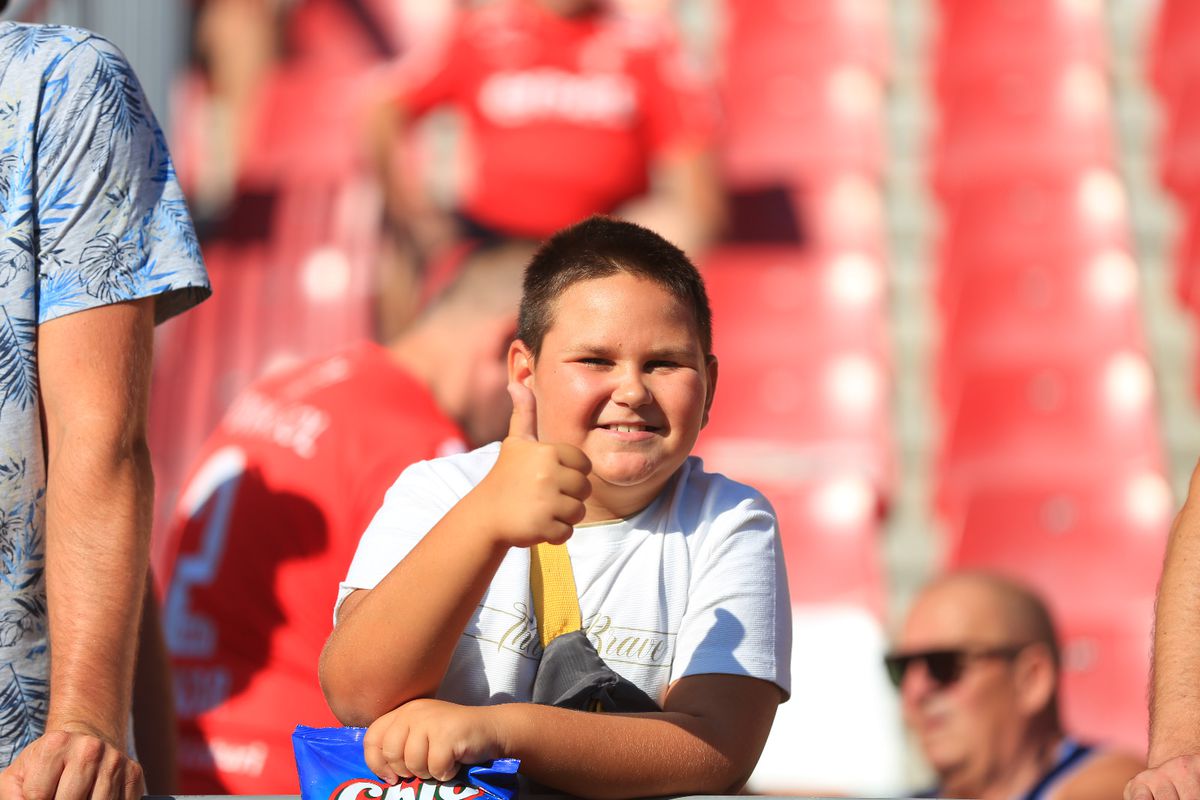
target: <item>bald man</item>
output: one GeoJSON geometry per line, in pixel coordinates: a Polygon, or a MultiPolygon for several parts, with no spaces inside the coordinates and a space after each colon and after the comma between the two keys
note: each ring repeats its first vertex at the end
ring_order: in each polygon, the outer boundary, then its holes
{"type": "Polygon", "coordinates": [[[957,798],[1052,800],[1120,797],[1125,783],[1143,767],[1140,761],[1119,753],[1105,752],[1078,742],[1063,732],[1058,713],[1059,651],[1055,632],[1045,605],[1027,589],[999,576],[981,573],[956,573],[935,580],[920,592],[907,617],[897,647],[885,660],[890,676],[900,691],[903,715],[939,781],[929,796],[957,798]]]}

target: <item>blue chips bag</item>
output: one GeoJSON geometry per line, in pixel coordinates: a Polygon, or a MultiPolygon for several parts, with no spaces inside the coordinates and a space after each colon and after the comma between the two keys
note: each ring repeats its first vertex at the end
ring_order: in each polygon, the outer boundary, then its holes
{"type": "Polygon", "coordinates": [[[517,793],[519,760],[515,759],[497,759],[489,764],[466,767],[450,782],[423,781],[417,778],[405,779],[391,787],[374,775],[365,762],[363,748],[364,728],[316,728],[298,725],[292,735],[293,745],[303,800],[470,800],[475,797],[490,800],[514,800],[517,793]]]}

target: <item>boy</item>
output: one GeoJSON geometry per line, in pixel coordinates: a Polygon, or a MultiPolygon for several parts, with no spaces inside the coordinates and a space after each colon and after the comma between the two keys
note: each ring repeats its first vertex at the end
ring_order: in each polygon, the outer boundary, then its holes
{"type": "Polygon", "coordinates": [[[736,792],[750,775],[789,683],[790,608],[773,510],[756,491],[704,470],[689,454],[708,416],[717,377],[717,362],[711,351],[711,317],[701,278],[683,253],[656,234],[630,223],[594,217],[555,235],[536,254],[526,271],[517,338],[507,352],[513,414],[507,439],[467,454],[416,464],[402,474],[364,535],[339,597],[335,630],[322,655],[321,680],[333,712],[347,724],[371,724],[365,742],[367,763],[386,781],[414,775],[448,780],[460,766],[506,755],[521,758],[523,774],[576,797],[619,797],[736,792]],[[661,704],[659,713],[595,714],[527,703],[541,650],[530,606],[528,547],[567,542],[585,630],[607,663],[661,704]]]}

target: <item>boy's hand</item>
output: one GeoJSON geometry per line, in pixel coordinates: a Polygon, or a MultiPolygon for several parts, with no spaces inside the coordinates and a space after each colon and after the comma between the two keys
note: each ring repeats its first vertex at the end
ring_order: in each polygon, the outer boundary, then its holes
{"type": "Polygon", "coordinates": [[[572,535],[574,525],[583,520],[586,512],[584,502],[592,490],[588,478],[592,463],[581,450],[571,445],[538,442],[535,398],[525,385],[513,382],[508,387],[514,404],[508,437],[503,440],[497,462],[474,492],[485,502],[496,527],[498,541],[508,546],[529,547],[541,542],[562,543],[572,535]]]}
{"type": "Polygon", "coordinates": [[[505,743],[490,707],[469,707],[432,699],[418,699],[405,704],[377,719],[368,729],[364,739],[364,755],[368,767],[384,781],[393,785],[401,778],[417,777],[423,780],[450,781],[462,765],[472,765],[505,756],[505,743]]]}

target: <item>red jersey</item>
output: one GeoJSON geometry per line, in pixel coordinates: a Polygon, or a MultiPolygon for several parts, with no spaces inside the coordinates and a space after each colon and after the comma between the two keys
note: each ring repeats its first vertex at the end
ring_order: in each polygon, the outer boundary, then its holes
{"type": "Polygon", "coordinates": [[[512,0],[461,13],[438,52],[415,56],[398,97],[410,114],[417,116],[440,104],[454,104],[464,111],[468,124],[474,175],[464,194],[463,211],[484,226],[513,235],[542,238],[593,213],[609,213],[646,191],[651,157],[669,149],[706,146],[715,125],[712,95],[685,62],[673,36],[661,23],[600,12],[576,19],[558,17],[527,0],[512,0]]]}
{"type": "Polygon", "coordinates": [[[186,482],[165,543],[164,625],[173,666],[180,731],[180,790],[187,794],[297,794],[299,789],[289,735],[296,724],[337,725],[318,685],[316,662],[332,628],[333,602],[361,536],[399,472],[414,462],[464,450],[461,431],[439,410],[429,391],[396,365],[384,348],[363,343],[334,356],[264,379],[240,394],[204,448],[197,467],[186,482]]]}

